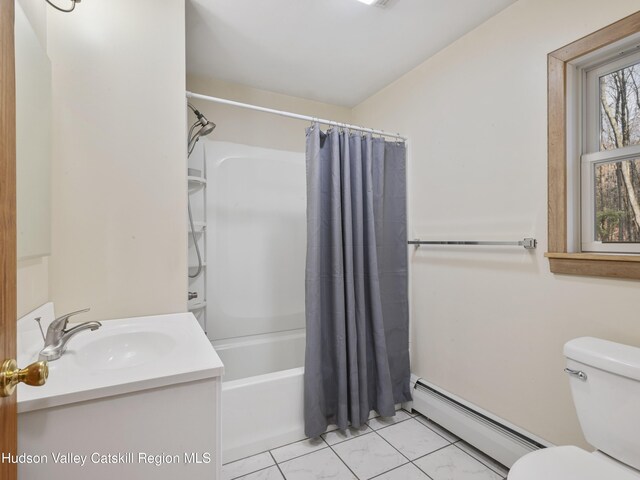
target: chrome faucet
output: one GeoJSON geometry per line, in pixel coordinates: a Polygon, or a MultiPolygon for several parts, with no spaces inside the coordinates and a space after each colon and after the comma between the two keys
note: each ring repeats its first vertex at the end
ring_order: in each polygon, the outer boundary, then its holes
{"type": "Polygon", "coordinates": [[[82,313],[88,312],[89,308],[69,313],[62,316],[52,321],[47,330],[44,347],[39,354],[39,361],[47,360],[48,361],[53,361],[58,359],[63,355],[67,348],[67,344],[72,337],[81,332],[87,330],[95,331],[103,325],[99,322],[93,321],[85,322],[67,330],[66,328],[70,317],[82,313]]]}

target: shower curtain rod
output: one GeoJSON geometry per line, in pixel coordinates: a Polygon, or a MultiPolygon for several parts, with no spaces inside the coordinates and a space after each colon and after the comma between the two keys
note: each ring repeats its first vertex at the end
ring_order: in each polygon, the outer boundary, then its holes
{"type": "Polygon", "coordinates": [[[394,134],[379,130],[352,125],[335,121],[322,119],[315,117],[277,110],[250,104],[238,102],[217,97],[203,95],[187,91],[186,94],[187,98],[191,98],[214,102],[234,106],[273,114],[281,116],[314,122],[322,124],[345,128],[352,130],[360,131],[382,136],[390,137],[406,141],[408,137],[398,134],[394,134]]]}

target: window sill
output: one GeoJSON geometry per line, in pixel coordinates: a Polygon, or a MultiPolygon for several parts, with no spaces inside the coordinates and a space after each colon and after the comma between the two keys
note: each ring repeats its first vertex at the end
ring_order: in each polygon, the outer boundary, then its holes
{"type": "Polygon", "coordinates": [[[640,255],[599,254],[581,253],[556,253],[548,252],[544,254],[549,260],[551,272],[561,274],[593,276],[610,277],[626,279],[640,279],[640,255]]]}

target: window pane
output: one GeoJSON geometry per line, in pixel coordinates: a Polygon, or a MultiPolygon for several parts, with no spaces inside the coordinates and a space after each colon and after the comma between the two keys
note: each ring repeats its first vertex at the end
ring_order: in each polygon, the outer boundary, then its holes
{"type": "Polygon", "coordinates": [[[633,159],[624,161],[595,164],[595,190],[594,194],[595,202],[595,240],[610,243],[635,243],[640,242],[640,159],[633,159]]]}
{"type": "Polygon", "coordinates": [[[626,146],[640,144],[640,99],[639,95],[640,79],[640,63],[600,77],[600,150],[609,150],[626,146]]]}

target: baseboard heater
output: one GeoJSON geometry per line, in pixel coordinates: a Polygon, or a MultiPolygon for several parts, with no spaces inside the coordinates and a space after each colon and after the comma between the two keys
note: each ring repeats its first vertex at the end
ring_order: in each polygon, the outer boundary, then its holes
{"type": "Polygon", "coordinates": [[[479,450],[506,466],[511,467],[515,461],[524,455],[533,451],[553,445],[516,426],[422,379],[412,375],[413,399],[413,409],[450,431],[479,450]]]}

